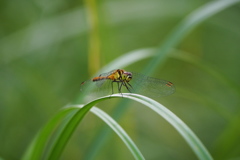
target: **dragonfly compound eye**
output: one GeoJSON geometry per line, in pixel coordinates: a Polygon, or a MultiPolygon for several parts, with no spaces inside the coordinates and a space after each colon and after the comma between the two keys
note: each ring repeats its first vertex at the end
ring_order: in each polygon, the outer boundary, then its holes
{"type": "Polygon", "coordinates": [[[128,81],[129,82],[132,78],[132,73],[130,72],[126,72],[126,81],[128,81]]]}

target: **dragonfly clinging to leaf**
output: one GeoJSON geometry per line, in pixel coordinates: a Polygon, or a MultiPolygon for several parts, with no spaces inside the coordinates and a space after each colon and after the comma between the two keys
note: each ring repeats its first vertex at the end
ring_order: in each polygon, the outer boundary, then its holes
{"type": "Polygon", "coordinates": [[[94,83],[96,87],[100,90],[104,90],[111,91],[113,95],[114,91],[114,84],[117,84],[117,87],[118,93],[122,93],[124,89],[129,92],[132,93],[151,93],[151,95],[153,95],[157,97],[162,96],[166,96],[174,93],[175,92],[175,88],[173,84],[173,83],[170,82],[165,80],[149,77],[142,74],[137,73],[133,72],[129,72],[122,69],[116,69],[109,72],[98,75],[100,76],[95,77],[88,81],[85,81],[81,83],[81,88],[85,87],[88,84],[94,83]]]}

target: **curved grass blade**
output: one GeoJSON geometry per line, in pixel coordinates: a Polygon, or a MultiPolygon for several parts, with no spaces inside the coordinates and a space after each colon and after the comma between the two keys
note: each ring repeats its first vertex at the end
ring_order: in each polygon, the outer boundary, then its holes
{"type": "MultiPolygon", "coordinates": [[[[74,114],[75,113],[81,109],[83,107],[80,105],[76,105],[78,106],[74,106],[65,108],[58,113],[43,129],[36,137],[25,154],[23,158],[24,160],[39,159],[49,159],[47,158],[49,157],[43,155],[47,154],[44,151],[47,147],[48,140],[53,136],[52,133],[58,125],[60,123],[59,121],[66,117],[68,115],[72,113],[74,114]]],[[[120,126],[120,125],[104,112],[101,110],[95,107],[93,107],[90,111],[92,112],[99,117],[113,129],[119,136],[124,142],[131,152],[135,158],[135,159],[144,160],[143,156],[137,147],[131,139],[127,134],[120,126]]],[[[55,138],[55,142],[54,144],[56,145],[58,141],[61,141],[60,137],[61,133],[55,138]]],[[[63,123],[63,128],[67,127],[63,123]]],[[[50,155],[52,154],[51,150],[48,154],[50,155]]],[[[58,131],[63,133],[63,130],[58,131]]],[[[55,145],[51,145],[52,148],[55,145]]]]}
{"type": "MultiPolygon", "coordinates": [[[[115,98],[119,97],[122,98],[122,95],[118,94],[120,95],[111,96],[107,96],[96,99],[85,105],[84,106],[84,107],[77,111],[68,122],[67,122],[62,131],[59,135],[54,144],[49,155],[46,159],[52,160],[59,159],[60,156],[66,144],[70,138],[73,132],[86,114],[94,105],[104,100],[106,100],[110,98],[115,98]]],[[[133,157],[137,157],[140,159],[144,159],[141,154],[136,155],[133,157]]],[[[131,149],[135,151],[131,153],[136,153],[137,149],[131,149]]],[[[131,142],[128,140],[123,140],[126,142],[131,142]]],[[[135,145],[130,145],[133,146],[135,145]]]]}
{"type": "Polygon", "coordinates": [[[88,111],[97,103],[110,98],[128,98],[134,100],[143,104],[147,106],[152,109],[164,118],[171,124],[172,124],[175,129],[181,134],[186,141],[197,156],[199,159],[210,160],[212,159],[211,156],[205,148],[201,142],[195,135],[179,118],[166,108],[162,105],[155,101],[149,98],[140,95],[134,94],[129,94],[123,93],[122,95],[118,94],[111,95],[110,97],[108,96],[102,97],[91,102],[87,104],[82,108],[78,111],[76,113],[69,121],[66,125],[55,144],[52,151],[49,156],[48,159],[54,160],[59,158],[67,142],[79,123],[88,111]]]}
{"type": "Polygon", "coordinates": [[[221,0],[217,1],[212,1],[208,3],[207,3],[193,12],[184,19],[171,33],[159,48],[156,53],[157,55],[150,61],[148,66],[145,68],[145,72],[144,73],[150,74],[157,68],[159,64],[162,64],[164,60],[165,61],[170,50],[178,45],[183,38],[201,23],[205,20],[216,14],[233,5],[239,2],[240,2],[240,0],[221,0]]]}
{"type": "Polygon", "coordinates": [[[128,95],[127,99],[128,98],[135,100],[145,105],[154,111],[161,116],[173,126],[182,136],[199,159],[204,160],[212,160],[212,158],[210,154],[198,138],[184,122],[173,113],[165,107],[156,101],[144,96],[136,94],[125,94],[123,95],[128,95]]]}
{"type": "MultiPolygon", "coordinates": [[[[133,155],[135,159],[139,160],[143,160],[145,159],[142,154],[134,143],[123,129],[119,124],[106,113],[100,109],[96,107],[92,107],[90,111],[94,114],[100,118],[114,130],[116,134],[120,137],[129,149],[133,155]]],[[[76,107],[80,107],[82,108],[84,106],[79,105],[76,107]]]]}
{"type": "Polygon", "coordinates": [[[54,130],[63,119],[70,114],[75,112],[76,110],[72,108],[67,108],[62,110],[51,119],[47,124],[36,136],[26,151],[22,159],[24,160],[41,159],[41,158],[44,153],[44,149],[49,140],[52,135],[51,135],[54,130]]]}
{"type": "Polygon", "coordinates": [[[144,48],[142,49],[134,50],[130,52],[126,53],[123,55],[114,60],[110,63],[102,68],[98,73],[99,74],[103,73],[110,70],[108,69],[110,68],[114,69],[123,68],[129,65],[130,65],[139,61],[150,57],[154,55],[155,49],[153,48],[144,48]]]}

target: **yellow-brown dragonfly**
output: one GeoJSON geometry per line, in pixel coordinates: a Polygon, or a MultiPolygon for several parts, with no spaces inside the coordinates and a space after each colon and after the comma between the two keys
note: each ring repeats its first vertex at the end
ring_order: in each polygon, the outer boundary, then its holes
{"type": "Polygon", "coordinates": [[[166,96],[175,93],[175,89],[174,84],[168,81],[150,77],[146,76],[145,75],[133,72],[129,72],[122,69],[116,69],[109,72],[98,75],[100,76],[95,77],[90,80],[82,82],[81,85],[81,90],[83,90],[83,88],[89,84],[94,83],[98,90],[101,90],[112,91],[112,95],[114,92],[114,84],[117,84],[117,87],[118,93],[122,93],[123,89],[131,93],[150,93],[150,94],[158,97],[161,96],[166,96]]]}

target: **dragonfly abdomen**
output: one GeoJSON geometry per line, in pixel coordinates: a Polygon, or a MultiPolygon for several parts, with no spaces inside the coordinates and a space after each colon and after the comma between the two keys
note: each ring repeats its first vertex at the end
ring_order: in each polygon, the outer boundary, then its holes
{"type": "Polygon", "coordinates": [[[91,80],[94,81],[98,81],[106,79],[107,79],[109,78],[105,76],[103,77],[95,77],[91,80]]]}

